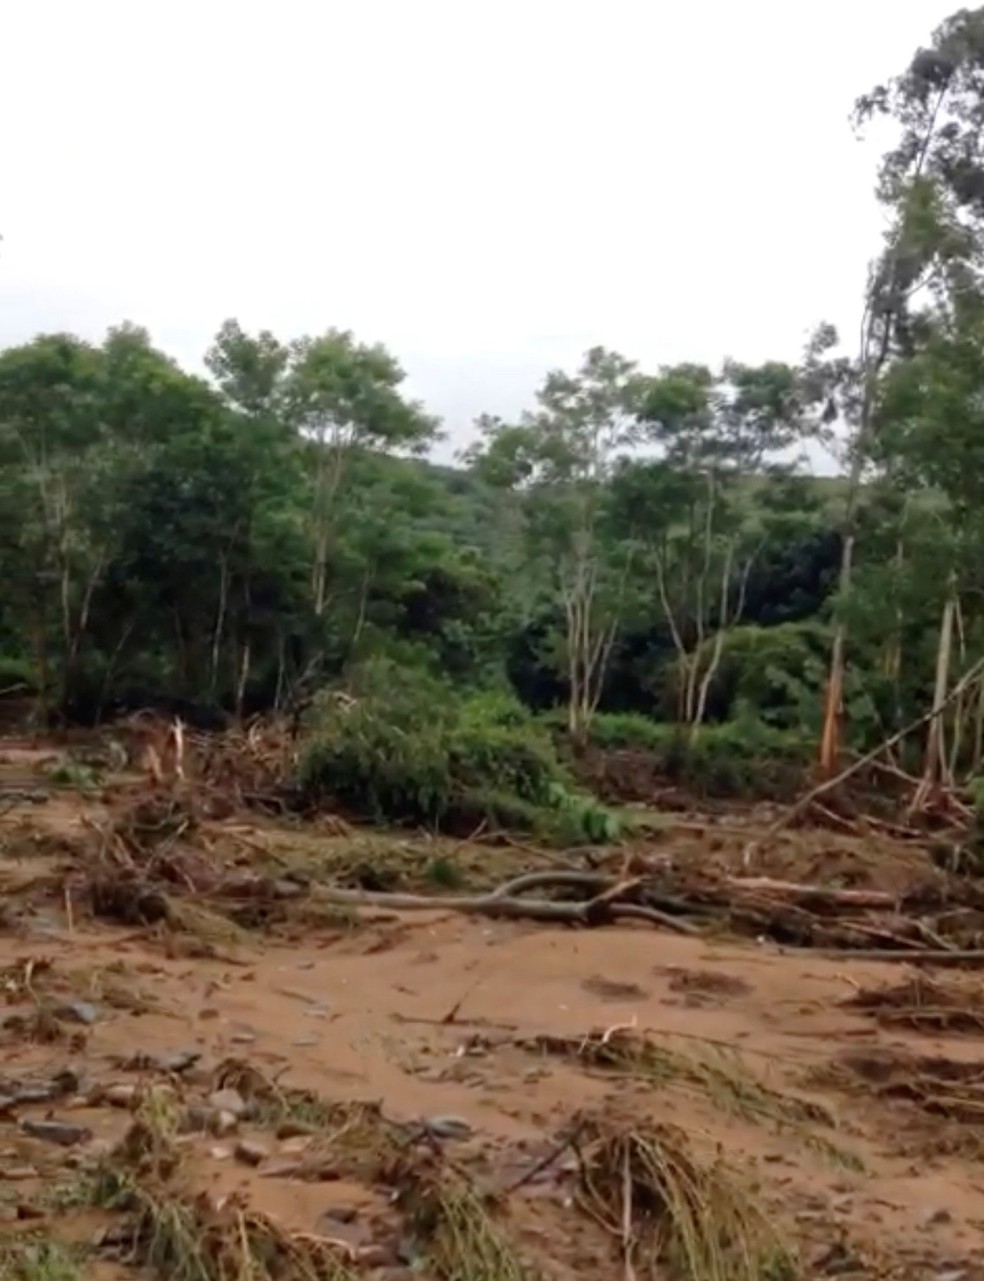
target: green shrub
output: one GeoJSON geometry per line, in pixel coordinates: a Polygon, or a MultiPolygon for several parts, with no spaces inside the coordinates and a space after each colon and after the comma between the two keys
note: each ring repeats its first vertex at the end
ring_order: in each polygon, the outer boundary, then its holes
{"type": "Polygon", "coordinates": [[[615,829],[614,820],[591,799],[575,794],[549,733],[514,697],[496,692],[463,697],[451,686],[419,670],[411,673],[382,658],[365,662],[351,679],[346,696],[328,691],[317,701],[309,723],[310,736],[301,759],[300,786],[309,802],[334,801],[356,814],[378,822],[410,822],[468,830],[485,822],[543,836],[603,840],[615,829]]]}
{"type": "Polygon", "coordinates": [[[7,692],[25,694],[32,694],[37,692],[38,688],[37,676],[33,665],[25,660],[0,654],[0,694],[7,692]]]}
{"type": "Polygon", "coordinates": [[[631,751],[652,758],[652,772],[702,797],[784,799],[802,788],[815,751],[815,736],[777,727],[746,714],[731,722],[702,725],[695,736],[688,727],[653,720],[638,714],[597,714],[590,729],[590,745],[603,752],[631,751]]]}

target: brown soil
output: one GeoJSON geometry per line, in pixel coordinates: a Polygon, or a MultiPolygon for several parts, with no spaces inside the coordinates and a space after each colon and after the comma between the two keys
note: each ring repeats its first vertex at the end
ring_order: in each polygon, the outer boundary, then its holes
{"type": "MultiPolygon", "coordinates": [[[[80,1277],[130,1281],[142,1276],[118,1212],[87,1205],[86,1180],[158,1092],[210,1119],[208,1097],[228,1080],[257,1105],[224,1133],[178,1133],[181,1187],[214,1215],[231,1206],[303,1241],[326,1237],[351,1258],[354,1275],[409,1281],[441,1273],[411,1269],[406,1219],[384,1166],[393,1133],[401,1161],[435,1162],[508,1196],[504,1229],[534,1276],[550,1281],[626,1275],[617,1237],[571,1201],[577,1163],[564,1129],[588,1113],[637,1128],[674,1127],[741,1177],[793,1253],[796,1276],[896,1277],[958,1281],[984,1279],[984,1086],[979,1085],[984,1034],[967,1018],[951,1036],[952,1000],[939,1022],[873,1019],[857,992],[887,991],[910,974],[879,960],[834,959],[727,936],[684,937],[632,923],[590,930],[469,918],[441,909],[403,914],[380,909],[322,919],[288,903],[202,947],[157,923],[95,921],[74,889],[85,860],[141,782],[125,779],[94,793],[51,789],[44,771],[57,750],[0,742],[0,1172],[0,1276],[16,1276],[27,1251],[51,1239],[78,1253],[80,1277]],[[49,1119],[85,1129],[78,1141],[62,1147],[33,1124],[49,1119]],[[602,1051],[635,1046],[622,1062],[602,1051]],[[380,1113],[351,1111],[358,1102],[379,1104],[380,1113]]],[[[367,869],[382,868],[402,887],[437,861],[452,861],[469,889],[486,888],[532,865],[525,851],[251,819],[200,824],[189,839],[199,858],[250,867],[332,868],[335,884],[363,884],[367,869]]],[[[903,891],[934,876],[927,854],[913,847],[804,830],[784,837],[752,870],[802,882],[903,891]]],[[[756,817],[733,815],[710,823],[682,820],[639,845],[639,854],[735,869],[756,817]]]]}

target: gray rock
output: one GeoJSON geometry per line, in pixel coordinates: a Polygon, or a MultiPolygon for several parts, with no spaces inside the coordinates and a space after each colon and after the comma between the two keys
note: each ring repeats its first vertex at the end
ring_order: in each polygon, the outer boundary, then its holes
{"type": "Polygon", "coordinates": [[[262,1143],[248,1139],[240,1139],[235,1146],[234,1153],[236,1159],[245,1164],[254,1167],[259,1166],[270,1155],[267,1149],[262,1143]]]}
{"type": "Polygon", "coordinates": [[[37,1120],[26,1118],[20,1121],[21,1129],[26,1133],[41,1140],[67,1147],[86,1142],[92,1138],[92,1131],[86,1126],[55,1120],[37,1120]]]}
{"type": "Polygon", "coordinates": [[[247,1111],[247,1103],[236,1089],[225,1088],[213,1092],[208,1098],[208,1105],[218,1111],[230,1112],[237,1117],[243,1117],[247,1111]]]}
{"type": "Polygon", "coordinates": [[[111,1106],[119,1108],[131,1108],[138,1093],[138,1088],[135,1084],[123,1083],[108,1086],[102,1093],[101,1098],[111,1106]]]}
{"type": "Polygon", "coordinates": [[[50,1101],[57,1096],[58,1092],[53,1083],[42,1084],[26,1084],[16,1089],[13,1100],[14,1104],[32,1104],[50,1101]]]}
{"type": "Polygon", "coordinates": [[[448,1115],[449,1116],[436,1116],[425,1119],[424,1124],[427,1132],[435,1137],[453,1140],[460,1140],[472,1136],[473,1128],[467,1121],[460,1117],[448,1115]]]}
{"type": "Polygon", "coordinates": [[[192,1105],[185,1109],[181,1117],[179,1129],[184,1133],[204,1133],[212,1129],[215,1114],[212,1109],[197,1105],[192,1105]]]}
{"type": "Polygon", "coordinates": [[[233,1113],[226,1110],[219,1110],[213,1113],[210,1126],[211,1132],[218,1137],[223,1137],[234,1133],[238,1127],[238,1117],[233,1113]]]}
{"type": "Polygon", "coordinates": [[[75,1022],[83,1025],[90,1026],[96,1023],[100,1016],[100,1012],[95,1005],[85,1001],[70,1001],[57,1006],[54,1012],[56,1017],[65,1021],[75,1022]]]}

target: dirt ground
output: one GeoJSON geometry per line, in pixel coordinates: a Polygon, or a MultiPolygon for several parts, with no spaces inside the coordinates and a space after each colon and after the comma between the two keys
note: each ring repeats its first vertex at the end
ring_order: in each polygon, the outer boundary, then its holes
{"type": "MultiPolygon", "coordinates": [[[[261,1220],[298,1243],[327,1242],[349,1272],[279,1268],[283,1276],[603,1278],[649,1276],[643,1245],[626,1249],[626,1224],[599,1221],[577,1190],[584,1160],[576,1138],[597,1126],[682,1135],[700,1162],[727,1171],[774,1231],[788,1262],[773,1275],[891,1277],[962,1281],[984,1278],[984,1016],[978,976],[823,955],[714,931],[690,938],[635,923],[581,930],[536,923],[474,919],[445,910],[280,916],[198,947],[161,922],[114,924],[94,919],[77,878],[95,836],[141,782],[115,778],[112,788],[51,785],[53,749],[0,741],[0,1189],[0,1275],[33,1281],[116,1280],[146,1276],[224,1277],[222,1270],[181,1273],[182,1260],[148,1248],[146,1226],[133,1228],[135,1199],[94,1195],[93,1183],[120,1155],[120,1141],[156,1108],[175,1120],[159,1124],[175,1167],[148,1173],[214,1218],[235,1207],[241,1229],[261,1220]],[[416,1245],[397,1177],[370,1158],[383,1126],[412,1157],[496,1195],[495,1221],[516,1256],[456,1271],[416,1245]],[[859,993],[927,984],[922,1016],[893,1018],[889,1002],[867,1009],[859,993]],[[937,980],[962,999],[941,1013],[937,980]],[[364,1123],[375,1138],[346,1142],[364,1123]]],[[[499,879],[492,849],[237,815],[201,829],[200,850],[232,850],[238,867],[269,856],[317,859],[351,846],[366,865],[386,850],[405,863],[455,863],[459,875],[499,879]]],[[[823,832],[797,832],[755,870],[844,886],[929,874],[922,852],[823,832]]],[[[638,842],[642,855],[734,864],[745,837],[743,822],[707,827],[681,820],[638,842]]],[[[512,848],[507,876],[527,865],[525,851],[512,848]]]]}

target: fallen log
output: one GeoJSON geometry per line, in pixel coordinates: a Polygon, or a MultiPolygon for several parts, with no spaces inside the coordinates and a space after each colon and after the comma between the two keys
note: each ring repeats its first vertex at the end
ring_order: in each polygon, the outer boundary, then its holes
{"type": "Polygon", "coordinates": [[[312,888],[312,896],[326,903],[382,908],[397,911],[449,911],[495,919],[521,919],[582,926],[592,928],[625,920],[637,920],[660,926],[679,934],[694,935],[699,932],[696,926],[644,903],[623,901],[621,896],[637,893],[641,883],[638,878],[623,882],[595,873],[567,872],[538,872],[521,876],[486,894],[475,896],[444,896],[365,891],[319,885],[312,888]],[[561,901],[519,898],[525,889],[551,887],[584,887],[594,892],[594,897],[581,901],[561,901]]]}
{"type": "Polygon", "coordinates": [[[894,909],[898,901],[897,896],[881,891],[861,889],[837,889],[784,881],[762,876],[752,877],[736,877],[730,876],[725,878],[725,884],[736,890],[768,894],[784,901],[801,902],[824,902],[829,904],[876,909],[894,909]]]}

